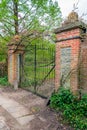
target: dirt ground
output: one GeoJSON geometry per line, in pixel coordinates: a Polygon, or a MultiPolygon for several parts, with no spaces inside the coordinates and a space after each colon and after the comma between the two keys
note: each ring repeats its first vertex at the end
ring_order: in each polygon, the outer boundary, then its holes
{"type": "Polygon", "coordinates": [[[0,108],[0,117],[5,117],[6,121],[6,124],[9,126],[10,130],[73,130],[70,126],[66,125],[63,125],[61,121],[59,120],[61,120],[60,113],[57,113],[52,110],[48,107],[47,108],[46,103],[47,99],[42,99],[42,98],[35,95],[30,92],[27,91],[20,88],[16,91],[12,88],[10,87],[3,87],[5,88],[0,88],[0,94],[4,95],[3,96],[11,99],[14,100],[22,105],[28,109],[31,113],[32,114],[36,117],[28,123],[27,122],[26,129],[24,127],[24,129],[20,126],[19,125],[17,121],[3,108],[2,107],[1,105],[0,108]]]}

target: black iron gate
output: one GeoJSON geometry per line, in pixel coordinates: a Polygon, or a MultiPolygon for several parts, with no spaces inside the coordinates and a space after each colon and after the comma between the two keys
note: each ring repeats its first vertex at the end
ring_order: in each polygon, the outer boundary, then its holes
{"type": "Polygon", "coordinates": [[[24,59],[21,63],[22,65],[22,69],[20,68],[22,72],[20,73],[22,73],[21,78],[21,85],[22,87],[31,91],[40,95],[45,96],[46,96],[46,97],[50,95],[54,89],[54,78],[55,74],[54,76],[55,60],[55,45],[53,44],[46,45],[42,44],[29,44],[25,50],[24,59]]]}

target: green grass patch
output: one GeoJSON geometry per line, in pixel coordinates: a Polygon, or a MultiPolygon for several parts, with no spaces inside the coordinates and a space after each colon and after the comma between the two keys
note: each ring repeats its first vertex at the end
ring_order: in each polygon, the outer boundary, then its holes
{"type": "MultiPolygon", "coordinates": [[[[36,71],[35,73],[34,68],[33,66],[29,66],[25,67],[25,73],[26,71],[25,75],[30,79],[34,79],[35,75],[36,72],[36,77],[37,80],[41,80],[45,78],[45,77],[50,71],[52,67],[52,66],[48,68],[44,67],[38,67],[37,66],[36,71]]],[[[54,78],[54,70],[52,70],[52,71],[47,78],[47,79],[51,78],[49,79],[54,78]]]]}
{"type": "Polygon", "coordinates": [[[55,63],[54,62],[55,48],[55,44],[52,44],[48,43],[48,45],[45,41],[43,42],[39,41],[41,42],[37,42],[37,45],[36,43],[32,44],[29,46],[27,48],[28,52],[27,50],[24,58],[24,76],[28,78],[26,79],[29,80],[30,84],[32,83],[36,75],[36,79],[37,83],[41,81],[46,77],[48,78],[45,79],[49,80],[47,79],[53,79],[54,77],[54,70],[49,74],[50,71],[53,67],[55,63]],[[47,75],[48,73],[48,76],[47,75]]]}

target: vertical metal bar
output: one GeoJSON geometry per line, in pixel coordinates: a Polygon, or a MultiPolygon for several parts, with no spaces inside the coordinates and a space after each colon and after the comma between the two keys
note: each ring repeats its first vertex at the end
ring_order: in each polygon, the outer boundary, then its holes
{"type": "MultiPolygon", "coordinates": [[[[55,64],[55,59],[56,49],[55,51],[56,47],[54,50],[54,66],[55,64]]],[[[55,80],[55,67],[54,69],[54,82],[55,80]]]]}
{"type": "Polygon", "coordinates": [[[22,70],[21,65],[21,59],[22,61],[21,57],[22,59],[21,54],[19,54],[19,84],[21,88],[21,76],[22,78],[21,73],[22,70]]]}
{"type": "Polygon", "coordinates": [[[45,76],[44,66],[43,65],[45,64],[44,57],[44,51],[43,40],[42,43],[42,47],[41,45],[42,55],[42,59],[41,64],[43,67],[42,66],[43,76],[41,80],[42,81],[44,76],[45,76]]]}
{"type": "Polygon", "coordinates": [[[35,51],[34,56],[35,54],[34,61],[34,90],[36,94],[36,88],[37,84],[36,77],[36,69],[37,63],[36,59],[37,61],[36,56],[36,48],[37,50],[36,46],[36,42],[35,45],[35,51]]]}

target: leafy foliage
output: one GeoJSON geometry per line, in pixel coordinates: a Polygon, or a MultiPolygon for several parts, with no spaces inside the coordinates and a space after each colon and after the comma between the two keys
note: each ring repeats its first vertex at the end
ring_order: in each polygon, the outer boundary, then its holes
{"type": "Polygon", "coordinates": [[[71,91],[66,89],[60,89],[58,92],[53,94],[50,100],[51,100],[50,107],[55,109],[57,110],[61,110],[63,113],[63,115],[65,118],[71,125],[72,126],[76,129],[74,130],[87,130],[87,94],[85,94],[83,95],[81,100],[78,100],[77,96],[73,95],[71,91]]]}
{"type": "MultiPolygon", "coordinates": [[[[48,33],[53,34],[52,32],[53,28],[58,27],[61,21],[61,13],[60,9],[56,0],[29,0],[31,1],[23,0],[4,0],[0,1],[0,26],[1,30],[0,31],[0,52],[2,55],[1,58],[0,56],[0,61],[2,61],[2,57],[5,59],[6,57],[7,51],[6,53],[7,48],[6,44],[10,43],[9,42],[15,34],[17,34],[22,35],[21,39],[23,39],[20,41],[23,41],[23,45],[25,43],[37,42],[37,39],[44,36],[50,34],[48,33]],[[39,32],[38,36],[33,32],[39,32]],[[3,55],[3,53],[4,53],[6,54],[3,55]],[[46,34],[44,33],[45,31],[46,33],[46,34]],[[30,35],[33,34],[32,36],[30,35]],[[28,33],[30,34],[27,34],[28,33]],[[42,33],[42,36],[41,35],[42,33]]],[[[52,37],[51,35],[50,39],[52,37]]],[[[41,40],[40,42],[42,42],[41,40]]],[[[44,42],[46,42],[45,40],[44,42]]]]}
{"type": "Polygon", "coordinates": [[[8,84],[8,80],[6,76],[4,77],[0,77],[0,85],[3,86],[7,86],[8,84]]]}
{"type": "Polygon", "coordinates": [[[14,35],[16,33],[20,33],[26,31],[24,30],[29,30],[29,31],[34,29],[35,30],[43,26],[45,30],[46,28],[51,29],[55,27],[56,26],[58,26],[61,20],[61,12],[57,1],[49,0],[32,0],[28,1],[24,0],[4,0],[0,2],[0,26],[2,29],[2,33],[7,35],[14,35]],[[19,32],[16,32],[17,31],[19,32]]]}

